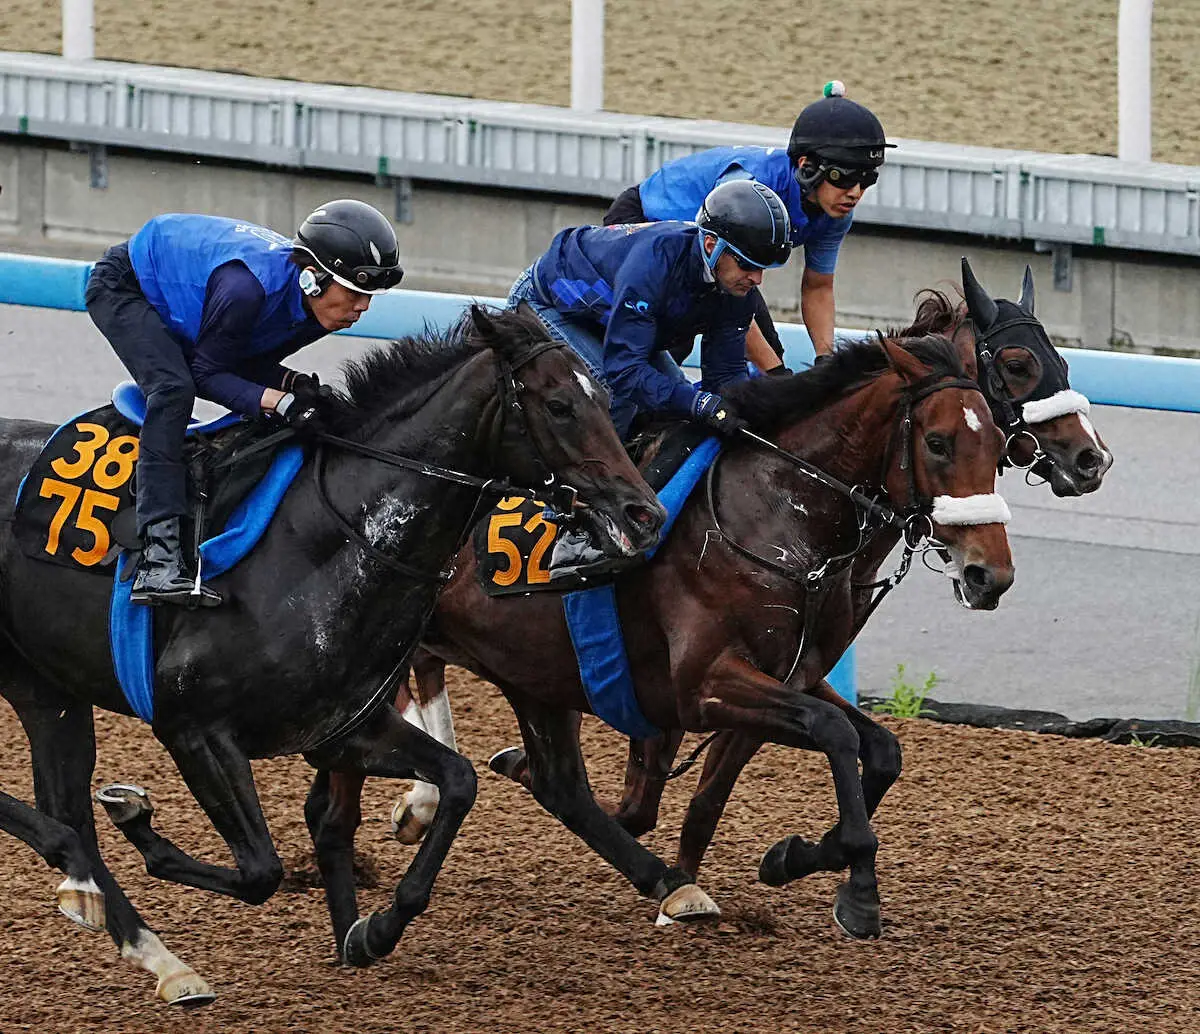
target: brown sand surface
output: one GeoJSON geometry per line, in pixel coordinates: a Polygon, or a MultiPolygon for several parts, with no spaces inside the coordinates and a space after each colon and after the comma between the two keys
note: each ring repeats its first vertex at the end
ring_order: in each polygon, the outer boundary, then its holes
{"type": "MultiPolygon", "coordinates": [[[[786,125],[828,78],[842,78],[853,96],[875,108],[892,136],[1048,151],[1115,153],[1117,0],[977,0],[967,5],[940,0],[848,0],[767,5],[721,0],[607,0],[606,13],[607,107],[617,111],[786,125]]],[[[569,3],[565,0],[407,0],[401,3],[357,5],[328,0],[96,0],[96,53],[103,58],[554,105],[569,104],[569,3]]],[[[1154,154],[1157,160],[1200,164],[1200,61],[1200,0],[1157,0],[1154,13],[1154,154]]],[[[0,7],[0,49],[58,52],[61,46],[58,0],[4,0],[0,7]]]]}
{"type": "MultiPolygon", "coordinates": [[[[827,766],[821,757],[771,747],[754,760],[737,789],[700,880],[725,911],[715,925],[663,930],[652,926],[655,909],[538,807],[522,789],[487,771],[483,758],[514,739],[515,723],[498,693],[451,670],[460,744],[480,772],[480,794],[435,888],[431,908],[410,927],[395,956],[365,972],[335,966],[321,891],[313,886],[301,804],[310,773],[298,758],[255,764],[259,788],[279,850],[292,875],[282,891],[259,909],[154,880],[100,812],[102,846],[120,881],[167,944],[211,982],[221,997],[200,1013],[179,1014],[153,1001],[153,979],[120,961],[109,938],[78,929],[57,914],[52,893],[60,877],[15,840],[0,837],[0,1031],[72,1032],[490,1032],[863,1032],[867,1034],[1048,1034],[1193,1034],[1200,1029],[1200,916],[1197,903],[1200,752],[1131,747],[889,719],[905,745],[905,771],[876,820],[885,929],[879,942],[848,942],[831,923],[830,908],[838,877],[822,875],[779,890],[753,880],[762,850],[790,831],[815,836],[831,822],[835,807],[827,766]]],[[[205,860],[225,862],[227,855],[147,729],[133,720],[101,715],[95,785],[114,779],[137,781],[151,789],[158,827],[205,860]]],[[[400,784],[370,781],[359,851],[379,880],[359,892],[363,909],[381,907],[413,852],[388,837],[386,812],[400,784]]],[[[0,788],[31,800],[25,739],[10,709],[0,706],[0,788]]],[[[616,792],[624,743],[589,719],[585,731],[594,784],[604,793],[616,792]]],[[[669,785],[662,823],[647,843],[669,855],[692,781],[686,777],[669,785]]]]}

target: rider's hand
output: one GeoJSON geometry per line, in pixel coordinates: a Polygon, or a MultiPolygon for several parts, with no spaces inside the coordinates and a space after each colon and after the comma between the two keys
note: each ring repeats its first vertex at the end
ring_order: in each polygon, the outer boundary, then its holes
{"type": "Polygon", "coordinates": [[[293,393],[301,403],[315,405],[319,411],[333,395],[333,390],[331,386],[321,383],[316,372],[310,374],[288,371],[283,380],[283,391],[293,393]]]}
{"type": "Polygon", "coordinates": [[[691,407],[691,417],[694,421],[707,426],[722,435],[731,436],[748,427],[745,421],[738,417],[733,407],[718,394],[698,390],[693,399],[691,407]]]}
{"type": "Polygon", "coordinates": [[[765,371],[766,376],[778,377],[793,376],[793,371],[784,364],[781,364],[765,371]]]}
{"type": "Polygon", "coordinates": [[[815,367],[823,363],[834,359],[834,353],[830,352],[828,353],[820,353],[816,354],[812,365],[815,367]]]}
{"type": "Polygon", "coordinates": [[[316,435],[323,431],[316,402],[301,399],[293,392],[287,392],[274,407],[275,415],[282,420],[298,435],[316,435]]]}

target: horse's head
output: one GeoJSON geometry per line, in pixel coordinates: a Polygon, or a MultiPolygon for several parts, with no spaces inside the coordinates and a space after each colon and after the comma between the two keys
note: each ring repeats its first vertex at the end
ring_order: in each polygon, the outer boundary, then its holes
{"type": "MultiPolygon", "coordinates": [[[[1005,443],[976,384],[966,378],[951,343],[943,338],[925,338],[905,344],[881,336],[880,345],[894,374],[898,416],[889,450],[890,459],[884,476],[885,488],[894,505],[909,514],[905,534],[910,537],[926,532],[948,549],[956,591],[962,603],[973,609],[993,609],[1013,581],[1013,567],[1005,527],[1009,514],[1002,498],[994,493],[997,468],[1005,443]]],[[[890,378],[880,377],[881,386],[890,378]]]]}
{"type": "Polygon", "coordinates": [[[610,555],[631,557],[655,545],[667,513],[630,460],[609,417],[608,395],[573,350],[549,335],[534,311],[524,304],[514,311],[491,311],[473,305],[465,333],[495,355],[499,396],[496,411],[499,459],[513,481],[555,494],[556,485],[567,499],[578,494],[573,516],[589,525],[598,544],[610,555]]]}
{"type": "Polygon", "coordinates": [[[1044,328],[1034,315],[1034,288],[1031,268],[1027,266],[1018,302],[991,298],[978,281],[965,256],[962,261],[963,290],[974,338],[974,350],[978,366],[977,376],[995,418],[1006,435],[1005,458],[1015,466],[1031,468],[1031,473],[1046,478],[1057,496],[1081,495],[1097,490],[1113,458],[1088,418],[1089,400],[1070,388],[1067,363],[1051,343],[1044,328]]]}

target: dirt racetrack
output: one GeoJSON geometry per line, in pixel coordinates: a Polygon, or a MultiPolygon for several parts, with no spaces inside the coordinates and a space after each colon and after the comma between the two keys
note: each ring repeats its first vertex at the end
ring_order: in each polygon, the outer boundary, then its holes
{"type": "MultiPolygon", "coordinates": [[[[410,927],[397,955],[366,972],[334,966],[322,894],[311,882],[301,804],[310,773],[298,758],[261,763],[255,768],[268,818],[291,877],[271,902],[258,909],[148,878],[135,853],[98,815],[105,854],[131,897],[170,947],[210,981],[221,997],[203,1012],[179,1015],[153,1000],[153,979],[120,961],[109,938],[75,927],[57,914],[52,893],[60,878],[14,839],[0,838],[0,1031],[73,1032],[458,1032],[828,1032],[832,1034],[1001,1034],[1193,1034],[1200,1029],[1200,917],[1197,906],[1200,753],[895,721],[905,749],[905,774],[884,803],[876,823],[885,930],[880,942],[850,943],[832,925],[833,875],[774,890],[753,881],[761,851],[787,832],[820,833],[833,818],[833,794],[823,758],[772,748],[753,761],[736,793],[700,881],[725,910],[718,925],[662,930],[651,925],[656,910],[536,806],[520,788],[487,771],[482,759],[513,739],[516,724],[497,693],[460,674],[453,681],[461,747],[480,771],[480,796],[439,880],[430,910],[410,927]]],[[[96,782],[135,780],[150,788],[160,829],[209,861],[227,857],[157,744],[136,721],[102,715],[96,782]]],[[[397,784],[369,782],[359,849],[379,874],[379,884],[359,892],[364,907],[380,907],[413,851],[389,840],[386,817],[397,784]]],[[[31,800],[25,739],[10,709],[0,708],[0,788],[31,800]]],[[[594,785],[612,794],[623,766],[623,742],[589,718],[586,731],[594,785]]],[[[692,780],[687,776],[669,786],[664,821],[648,842],[669,853],[692,780]]]]}
{"type": "MultiPolygon", "coordinates": [[[[1117,145],[1117,0],[978,0],[968,5],[940,0],[810,0],[770,6],[725,0],[606,0],[606,103],[610,110],[786,125],[828,78],[842,78],[853,96],[874,107],[892,136],[1048,151],[1113,153],[1117,145]]],[[[95,0],[97,57],[292,78],[560,105],[569,103],[569,3],[565,0],[413,0],[362,6],[327,0],[95,0]]],[[[1154,12],[1154,156],[1161,161],[1200,163],[1196,113],[1200,98],[1200,7],[1195,0],[1157,0],[1154,12]]],[[[41,0],[5,0],[0,7],[0,49],[59,52],[59,5],[41,0]]]]}

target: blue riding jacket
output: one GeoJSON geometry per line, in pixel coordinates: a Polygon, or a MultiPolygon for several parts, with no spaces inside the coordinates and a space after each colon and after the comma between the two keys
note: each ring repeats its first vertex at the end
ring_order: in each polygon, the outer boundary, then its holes
{"type": "Polygon", "coordinates": [[[184,350],[199,395],[251,416],[259,412],[264,368],[328,333],[306,310],[298,283],[298,269],[290,262],[291,240],[266,228],[225,218],[185,214],[167,214],[150,219],[129,241],[129,257],[142,292],[184,350]]]}
{"type": "Polygon", "coordinates": [[[852,223],[852,214],[836,219],[823,212],[810,217],[802,203],[802,194],[793,174],[793,163],[784,149],[747,146],[713,148],[668,162],[638,185],[644,214],[651,220],[693,220],[708,193],[720,183],[733,178],[750,178],[771,188],[784,202],[791,217],[793,246],[805,248],[805,267],[819,273],[834,274],[841,244],[852,223]]]}
{"type": "Polygon", "coordinates": [[[701,363],[705,386],[713,391],[746,376],[745,339],[754,311],[753,297],[736,297],[719,290],[701,252],[700,230],[692,223],[665,222],[630,225],[572,227],[559,232],[533,267],[533,285],[539,301],[573,320],[604,329],[604,375],[615,401],[629,399],[641,409],[688,414],[696,389],[687,382],[676,382],[653,367],[647,359],[681,340],[703,332],[701,363]]]}

